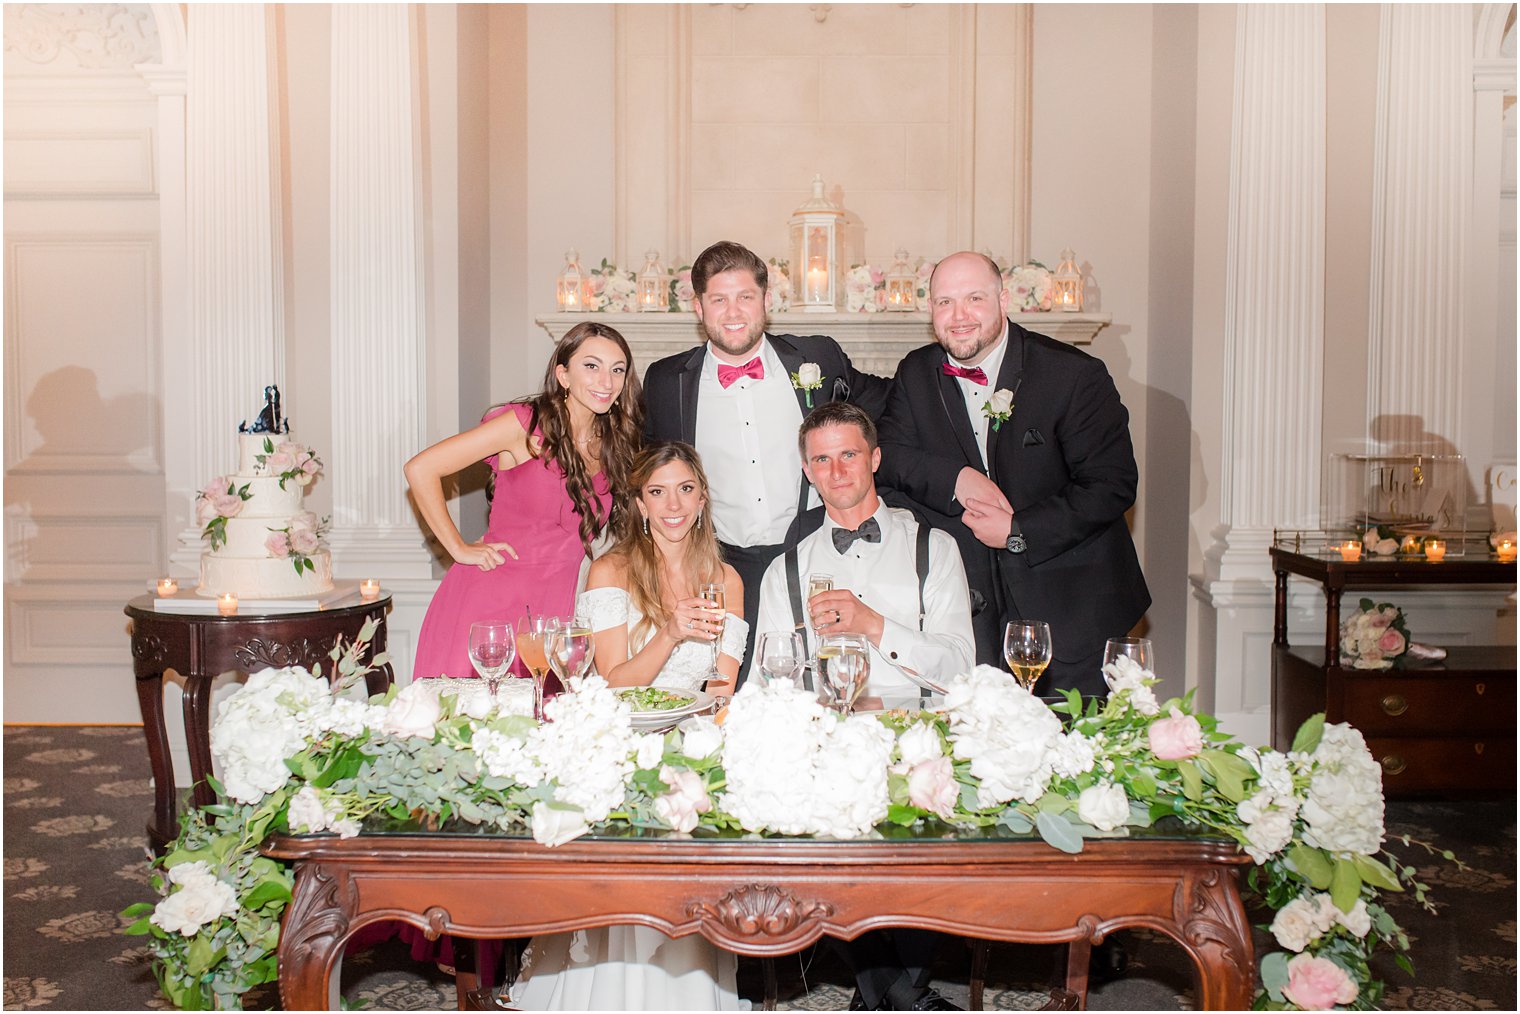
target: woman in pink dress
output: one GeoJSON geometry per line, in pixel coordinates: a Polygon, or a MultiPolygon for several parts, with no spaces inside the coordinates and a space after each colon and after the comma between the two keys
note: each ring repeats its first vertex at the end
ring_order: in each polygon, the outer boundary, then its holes
{"type": "Polygon", "coordinates": [[[435,595],[419,631],[413,678],[475,676],[467,654],[470,624],[480,621],[515,622],[527,609],[536,614],[569,615],[573,610],[579,567],[610,520],[611,493],[626,485],[627,472],[642,439],[642,399],[628,344],[615,329],[588,321],[572,328],[558,344],[546,371],[543,389],[537,396],[491,410],[475,428],[432,445],[408,461],[404,469],[418,510],[454,562],[435,595]],[[442,479],[482,459],[489,459],[493,471],[494,491],[488,528],[481,541],[466,544],[445,507],[442,479]]]}

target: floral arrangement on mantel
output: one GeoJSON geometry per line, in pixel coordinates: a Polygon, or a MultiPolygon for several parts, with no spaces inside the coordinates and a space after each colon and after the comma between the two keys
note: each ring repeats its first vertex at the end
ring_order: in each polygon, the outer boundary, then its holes
{"type": "MultiPolygon", "coordinates": [[[[620,268],[605,259],[589,272],[587,312],[627,313],[637,311],[638,273],[620,268]]],[[[1048,312],[1052,310],[1052,273],[1037,260],[1011,267],[998,262],[1009,297],[1010,312],[1048,312]]],[[[887,311],[886,267],[864,263],[853,265],[844,276],[845,312],[874,313],[887,311]]],[[[767,313],[784,313],[792,307],[793,289],[788,261],[773,258],[767,261],[769,281],[766,304],[767,313]]],[[[668,312],[689,312],[694,298],[690,264],[667,270],[668,312]]],[[[914,267],[916,295],[920,308],[927,305],[929,276],[937,262],[920,258],[914,267]]]]}
{"type": "MultiPolygon", "coordinates": [[[[1125,660],[1107,669],[1114,689],[1108,701],[1083,703],[1075,693],[1053,708],[1019,688],[1006,674],[986,666],[952,680],[941,711],[841,718],[786,681],[746,685],[734,699],[725,726],[699,719],[664,735],[633,732],[627,705],[598,677],[587,677],[548,705],[549,723],[470,707],[416,684],[364,703],[340,695],[302,668],[264,669],[219,708],[211,744],[224,776],[217,804],[185,815],[180,836],[151,875],[161,900],[127,908],[128,933],[148,936],[163,994],[179,1008],[238,1007],[246,989],[274,978],[280,914],[292,897],[291,869],[258,853],[260,842],[278,832],[356,834],[367,815],[528,829],[546,847],[568,842],[598,826],[629,824],[689,833],[708,828],[789,835],[868,836],[879,826],[1001,826],[1076,854],[1086,838],[1120,836],[1167,816],[1232,839],[1257,862],[1247,881],[1276,914],[1270,928],[1281,948],[1263,957],[1258,1008],[1375,1007],[1383,991],[1367,964],[1375,947],[1387,944],[1407,970],[1408,938],[1378,900],[1380,892],[1409,890],[1430,906],[1412,868],[1384,853],[1381,772],[1354,728],[1308,720],[1288,753],[1251,749],[1217,731],[1215,718],[1194,713],[1189,697],[1157,702],[1153,674],[1125,660]]],[[[335,658],[343,687],[361,675],[356,644],[335,658]]]]}

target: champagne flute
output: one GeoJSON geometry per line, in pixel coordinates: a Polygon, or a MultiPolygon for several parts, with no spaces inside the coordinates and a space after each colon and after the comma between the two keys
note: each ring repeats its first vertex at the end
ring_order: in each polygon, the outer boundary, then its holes
{"type": "Polygon", "coordinates": [[[510,623],[482,621],[471,624],[468,645],[470,660],[478,675],[485,680],[491,700],[495,701],[501,678],[513,661],[515,653],[515,645],[513,628],[510,623]]]}
{"type": "Polygon", "coordinates": [[[571,679],[585,676],[590,670],[594,654],[594,644],[593,633],[588,623],[580,618],[574,618],[561,625],[551,636],[548,654],[549,663],[565,688],[569,689],[571,679]]]}
{"type": "Polygon", "coordinates": [[[517,623],[517,652],[534,682],[534,717],[541,723],[544,719],[543,707],[544,684],[549,668],[546,639],[558,628],[559,622],[557,617],[526,613],[517,623]]]}
{"type": "Polygon", "coordinates": [[[834,579],[831,574],[823,573],[810,573],[808,577],[808,583],[807,600],[823,592],[833,590],[834,586],[834,579]]]}
{"type": "Polygon", "coordinates": [[[805,659],[802,635],[795,631],[768,631],[761,636],[758,647],[759,653],[760,671],[765,682],[781,678],[796,680],[801,673],[805,659]]]}
{"type": "Polygon", "coordinates": [[[1112,690],[1113,681],[1108,671],[1109,666],[1122,658],[1130,659],[1143,670],[1153,670],[1152,642],[1147,638],[1123,637],[1108,639],[1105,646],[1102,664],[1104,678],[1112,690]]]}
{"type": "Polygon", "coordinates": [[[712,643],[711,668],[707,678],[711,680],[720,680],[724,678],[719,672],[717,666],[722,640],[722,630],[726,617],[725,594],[725,586],[720,583],[701,585],[699,596],[709,603],[709,609],[716,614],[716,618],[719,628],[717,635],[712,643]]]}
{"type": "Polygon", "coordinates": [[[833,634],[822,637],[818,651],[818,668],[821,680],[831,699],[829,706],[843,715],[849,715],[868,682],[870,665],[869,641],[861,634],[833,634]]]}
{"type": "Polygon", "coordinates": [[[1004,641],[1004,657],[1014,677],[1021,687],[1031,692],[1051,660],[1053,647],[1051,633],[1048,623],[1041,621],[1012,621],[1007,624],[1004,641]]]}

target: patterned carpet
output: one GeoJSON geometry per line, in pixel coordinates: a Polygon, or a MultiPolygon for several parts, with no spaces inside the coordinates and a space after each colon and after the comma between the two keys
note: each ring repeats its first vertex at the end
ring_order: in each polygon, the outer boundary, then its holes
{"type": "MultiPolygon", "coordinates": [[[[4,727],[4,1005],[5,1009],[163,1009],[141,942],[119,935],[119,911],[135,901],[148,900],[145,824],[152,801],[145,747],[139,727],[4,727]]],[[[1466,872],[1417,852],[1405,856],[1432,886],[1440,914],[1429,917],[1409,900],[1393,897],[1391,906],[1414,940],[1415,981],[1390,964],[1381,970],[1390,987],[1383,1006],[1392,1009],[1515,1010],[1516,1001],[1516,807],[1513,801],[1496,802],[1389,804],[1389,835],[1409,833],[1452,850],[1471,866],[1466,872]]],[[[415,965],[397,941],[345,959],[342,991],[350,1006],[384,1010],[422,1010],[454,1007],[453,980],[434,968],[415,965]]],[[[1184,953],[1167,939],[1147,933],[1126,933],[1129,974],[1092,990],[1089,1006],[1095,1010],[1192,1009],[1192,972],[1184,953]]],[[[1024,1011],[1044,1004],[1058,957],[1055,948],[997,946],[993,950],[987,1008],[1024,1011]]],[[[850,978],[826,947],[778,961],[782,1010],[843,1010],[850,996],[850,978]]],[[[953,945],[943,947],[935,983],[947,996],[965,1004],[968,950],[953,945]]],[[[740,994],[760,1000],[759,963],[744,960],[740,967],[740,994]]],[[[249,1007],[274,1007],[279,999],[272,988],[250,997],[249,1007]]]]}

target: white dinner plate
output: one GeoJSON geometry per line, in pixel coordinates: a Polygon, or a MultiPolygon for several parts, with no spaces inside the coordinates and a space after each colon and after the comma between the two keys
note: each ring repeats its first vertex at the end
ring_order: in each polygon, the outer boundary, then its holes
{"type": "Polygon", "coordinates": [[[670,690],[669,693],[677,693],[691,696],[691,701],[681,707],[652,711],[632,711],[631,722],[633,728],[643,731],[672,727],[684,718],[697,714],[711,707],[712,703],[711,695],[703,691],[670,690]]]}

